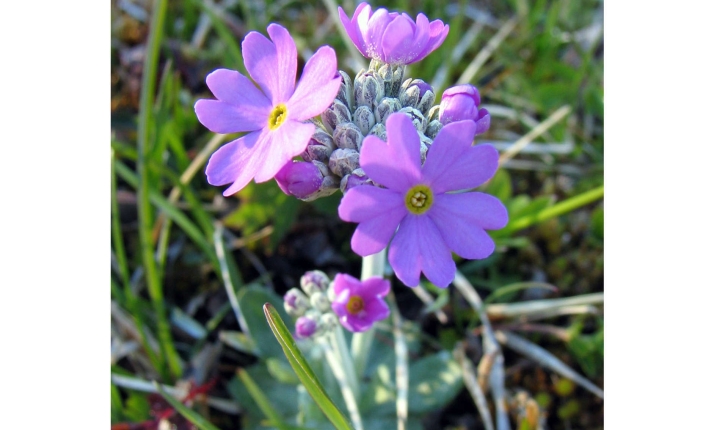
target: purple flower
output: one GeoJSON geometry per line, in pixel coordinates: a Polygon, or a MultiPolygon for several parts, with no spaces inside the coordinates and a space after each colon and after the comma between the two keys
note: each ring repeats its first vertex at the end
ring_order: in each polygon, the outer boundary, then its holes
{"type": "Polygon", "coordinates": [[[297,319],[295,325],[295,331],[298,338],[303,339],[310,337],[316,332],[317,325],[316,321],[306,316],[302,316],[297,319]]]}
{"type": "Polygon", "coordinates": [[[443,24],[441,20],[430,22],[426,16],[421,13],[417,15],[416,22],[405,13],[399,14],[380,8],[373,12],[371,6],[366,3],[360,3],[350,21],[343,9],[339,6],[339,17],[353,43],[365,57],[386,63],[402,65],[410,64],[421,60],[442,44],[449,31],[449,26],[443,24]]]}
{"type": "Polygon", "coordinates": [[[476,122],[475,134],[479,134],[487,131],[490,125],[490,116],[488,111],[484,108],[479,110],[480,98],[477,88],[469,84],[464,84],[449,88],[443,92],[442,99],[440,106],[440,115],[439,120],[444,125],[456,121],[471,120],[476,122]]]}
{"type": "Polygon", "coordinates": [[[297,69],[297,52],[293,39],[285,28],[276,24],[270,24],[267,29],[271,41],[258,32],[249,32],[242,43],[242,53],[245,66],[250,75],[260,88],[239,72],[226,69],[218,69],[209,74],[206,81],[216,99],[198,100],[194,107],[199,121],[212,131],[219,133],[250,132],[244,136],[221,147],[211,156],[206,171],[208,182],[213,185],[233,184],[222,193],[229,196],[240,190],[254,178],[257,183],[271,179],[287,161],[304,151],[315,129],[314,124],[304,122],[324,111],[334,100],[341,82],[337,69],[335,52],[328,46],[321,47],[306,64],[297,88],[295,84],[297,69]]]}
{"type": "Polygon", "coordinates": [[[318,167],[312,163],[297,161],[291,161],[289,160],[279,171],[274,177],[283,192],[288,195],[292,195],[299,199],[303,199],[312,195],[318,191],[323,182],[323,176],[318,167]]]}
{"type": "Polygon", "coordinates": [[[390,310],[383,298],[390,292],[390,284],[388,280],[377,277],[370,278],[362,282],[348,274],[337,274],[333,281],[333,289],[335,296],[332,306],[333,311],[338,315],[341,323],[344,327],[353,332],[362,332],[368,330],[375,322],[388,318],[390,310]]]}
{"type": "Polygon", "coordinates": [[[476,259],[486,258],[495,250],[494,242],[484,230],[499,229],[507,224],[508,216],[504,205],[495,197],[479,192],[447,193],[477,187],[492,177],[498,166],[498,154],[496,149],[489,145],[472,146],[476,123],[469,121],[460,121],[444,126],[434,140],[429,150],[424,167],[420,162],[420,137],[406,114],[394,113],[388,119],[386,124],[388,143],[369,135],[362,144],[361,167],[373,181],[386,187],[361,186],[350,189],[343,197],[338,212],[342,220],[360,223],[351,240],[352,249],[361,256],[373,254],[384,249],[390,241],[389,262],[398,278],[406,285],[413,287],[418,285],[421,271],[433,284],[444,288],[453,280],[456,270],[451,251],[465,258],[476,259]]]}

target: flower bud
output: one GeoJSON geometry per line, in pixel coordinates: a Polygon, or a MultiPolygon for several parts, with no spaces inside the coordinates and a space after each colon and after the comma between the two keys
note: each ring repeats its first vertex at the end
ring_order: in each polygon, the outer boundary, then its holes
{"type": "Polygon", "coordinates": [[[337,175],[341,177],[351,173],[354,170],[360,167],[359,160],[359,153],[357,150],[348,148],[339,148],[332,152],[329,161],[329,169],[337,175]]]}
{"type": "Polygon", "coordinates": [[[332,175],[325,164],[315,160],[313,162],[297,161],[290,161],[286,163],[280,171],[276,174],[275,179],[281,189],[284,193],[305,201],[311,201],[334,193],[338,187],[338,183],[333,186],[331,179],[325,180],[332,175]]]}
{"type": "Polygon", "coordinates": [[[304,295],[302,291],[296,288],[288,290],[284,296],[284,309],[289,315],[297,317],[303,315],[311,307],[308,298],[304,295]]]}
{"type": "Polygon", "coordinates": [[[364,172],[361,168],[357,168],[348,175],[345,176],[341,179],[340,186],[342,193],[344,193],[352,188],[360,185],[369,184],[373,184],[373,182],[364,172]]]}
{"type": "Polygon", "coordinates": [[[335,148],[334,142],[332,136],[328,134],[325,130],[317,126],[315,131],[301,157],[306,161],[311,161],[316,160],[327,163],[331,153],[335,148]]]}
{"type": "Polygon", "coordinates": [[[427,121],[422,113],[418,109],[410,107],[404,107],[398,112],[407,114],[410,118],[413,124],[418,132],[424,132],[426,128],[427,121]]]}
{"type": "Polygon", "coordinates": [[[371,128],[375,123],[375,118],[374,114],[371,109],[367,106],[359,106],[356,110],[353,115],[353,121],[357,126],[363,134],[367,134],[371,128]]]}
{"type": "Polygon", "coordinates": [[[439,120],[434,120],[430,122],[429,122],[425,131],[425,135],[429,138],[434,139],[442,128],[443,127],[442,122],[441,124],[439,120]]]}
{"type": "Polygon", "coordinates": [[[369,132],[369,135],[374,135],[385,141],[387,140],[386,129],[384,124],[380,123],[376,123],[369,132]]]}
{"type": "Polygon", "coordinates": [[[348,74],[341,70],[338,70],[342,81],[337,96],[335,97],[350,109],[352,105],[352,97],[353,87],[351,79],[348,74]]]}
{"type": "Polygon", "coordinates": [[[399,99],[403,106],[409,106],[417,109],[421,112],[427,112],[433,105],[435,98],[434,89],[427,83],[420,79],[407,79],[402,85],[399,95],[399,99]]]}
{"type": "Polygon", "coordinates": [[[398,99],[390,97],[385,97],[379,103],[374,111],[377,122],[381,123],[385,123],[388,116],[400,110],[402,106],[398,99]]]}
{"type": "Polygon", "coordinates": [[[382,77],[384,84],[384,96],[389,97],[397,97],[400,90],[404,73],[404,66],[382,63],[376,60],[372,60],[370,64],[370,70],[376,70],[378,74],[382,77]]]}
{"type": "Polygon", "coordinates": [[[320,319],[320,324],[322,332],[327,332],[332,330],[336,328],[339,324],[339,320],[337,316],[332,312],[323,313],[320,319]]]}
{"type": "Polygon", "coordinates": [[[362,142],[364,136],[357,126],[353,123],[352,122],[339,124],[333,135],[335,144],[340,148],[346,148],[360,150],[362,142]]]}
{"type": "Polygon", "coordinates": [[[384,83],[381,77],[378,73],[370,71],[365,72],[360,72],[355,79],[354,84],[354,94],[353,94],[356,106],[367,106],[373,110],[382,98],[384,95],[384,83]]]}
{"type": "Polygon", "coordinates": [[[295,327],[295,331],[297,336],[302,339],[310,338],[312,336],[316,333],[317,325],[316,320],[311,318],[307,316],[301,316],[296,320],[295,327]]]}
{"type": "Polygon", "coordinates": [[[440,105],[440,111],[439,120],[444,126],[452,122],[464,120],[473,120],[476,124],[476,135],[487,131],[490,125],[490,116],[486,108],[478,109],[480,102],[480,97],[477,88],[469,84],[453,86],[444,91],[440,105]]]}
{"type": "Polygon", "coordinates": [[[435,120],[439,120],[440,110],[440,105],[436,105],[429,109],[429,110],[426,116],[428,123],[433,121],[435,120]]]}
{"type": "Polygon", "coordinates": [[[331,309],[331,305],[324,292],[316,291],[310,295],[310,300],[311,306],[320,311],[323,312],[329,311],[331,309]]]}
{"type": "Polygon", "coordinates": [[[300,284],[302,289],[310,296],[316,292],[324,292],[329,288],[330,280],[327,275],[323,272],[318,270],[306,271],[300,279],[300,284]]]}
{"type": "Polygon", "coordinates": [[[321,115],[324,124],[329,131],[333,132],[339,124],[351,122],[351,115],[347,106],[336,98],[333,102],[321,115]]]}

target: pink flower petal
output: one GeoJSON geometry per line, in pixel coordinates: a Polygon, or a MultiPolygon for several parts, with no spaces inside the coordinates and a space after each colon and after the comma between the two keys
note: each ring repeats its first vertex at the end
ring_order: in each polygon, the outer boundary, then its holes
{"type": "Polygon", "coordinates": [[[386,121],[386,125],[388,144],[372,135],[366,137],[363,142],[360,158],[361,167],[374,182],[396,191],[405,192],[414,185],[422,181],[422,176],[420,160],[420,139],[408,115],[400,113],[396,113],[389,116],[386,121]]]}
{"type": "Polygon", "coordinates": [[[404,201],[402,195],[391,190],[368,185],[363,185],[351,189],[344,195],[340,203],[338,210],[339,217],[343,220],[351,222],[363,222],[380,215],[395,212],[399,212],[398,208],[404,209],[404,201]]]}
{"type": "Polygon", "coordinates": [[[397,277],[407,286],[416,287],[419,283],[419,273],[423,271],[425,275],[433,284],[444,289],[454,278],[456,268],[450,252],[443,240],[442,235],[434,223],[429,217],[408,215],[402,221],[399,228],[390,245],[389,262],[397,277]]]}
{"type": "Polygon", "coordinates": [[[277,129],[269,132],[270,142],[267,143],[266,148],[262,149],[259,155],[261,157],[259,170],[255,173],[255,181],[259,183],[272,179],[284,165],[290,160],[304,151],[309,141],[315,130],[314,124],[310,123],[301,123],[294,120],[288,119],[277,129]]]}
{"type": "Polygon", "coordinates": [[[268,39],[258,32],[249,32],[242,43],[244,64],[251,77],[261,88],[274,105],[287,101],[293,92],[297,65],[297,53],[294,42],[287,30],[277,24],[271,24],[267,29],[274,41],[268,39]]]}
{"type": "Polygon", "coordinates": [[[286,101],[290,98],[294,91],[297,72],[297,49],[294,41],[286,28],[274,23],[268,26],[267,30],[276,48],[277,62],[278,69],[275,78],[278,88],[278,101],[274,96],[275,103],[286,101]]]}
{"type": "Polygon", "coordinates": [[[472,146],[476,124],[472,121],[458,121],[444,126],[433,142],[423,169],[422,174],[431,185],[435,193],[468,189],[479,186],[492,177],[498,166],[498,154],[496,149],[490,145],[482,145],[472,146]]]}
{"type": "Polygon", "coordinates": [[[365,300],[368,298],[378,296],[386,296],[390,291],[390,283],[388,280],[378,277],[369,278],[362,282],[362,287],[359,293],[365,300]]]}
{"type": "Polygon", "coordinates": [[[329,107],[334,100],[341,84],[341,79],[337,69],[336,55],[332,48],[323,46],[311,57],[304,67],[298,86],[287,104],[290,117],[300,121],[307,120],[320,114],[329,107]]]}
{"type": "Polygon", "coordinates": [[[258,130],[226,144],[213,153],[209,161],[205,172],[209,183],[216,186],[228,184],[232,182],[233,184],[223,192],[223,196],[229,196],[237,192],[250,182],[258,169],[261,161],[259,154],[267,139],[267,132],[258,130]]]}
{"type": "MultiPolygon", "coordinates": [[[[451,206],[442,201],[444,199],[438,199],[430,210],[427,215],[431,218],[441,233],[446,245],[454,252],[463,258],[474,259],[480,259],[485,258],[492,254],[495,248],[494,242],[482,228],[477,224],[472,222],[473,214],[468,214],[468,217],[460,217],[458,213],[452,210],[451,206]]],[[[465,193],[468,194],[479,194],[477,193],[465,193]]]]}
{"type": "Polygon", "coordinates": [[[436,197],[436,202],[430,210],[447,213],[447,217],[460,219],[481,229],[494,230],[500,229],[506,226],[508,222],[508,214],[504,205],[495,197],[488,194],[477,192],[466,192],[468,193],[445,194],[438,194],[436,197]]]}
{"type": "Polygon", "coordinates": [[[338,8],[340,19],[351,40],[362,55],[366,56],[366,51],[357,22],[359,15],[363,14],[368,17],[372,7],[365,3],[360,3],[357,7],[350,21],[342,7],[338,8]],[[367,8],[366,12],[363,8],[367,8]]]}
{"type": "Polygon", "coordinates": [[[405,64],[409,58],[414,58],[418,52],[413,54],[412,52],[415,33],[416,28],[413,21],[407,16],[403,14],[396,17],[386,28],[382,36],[381,43],[381,51],[386,54],[383,60],[389,63],[405,64]]]}
{"type": "Polygon", "coordinates": [[[362,256],[371,255],[384,249],[388,244],[401,220],[407,214],[401,194],[388,190],[369,185],[363,185],[349,190],[342,199],[338,210],[340,218],[347,221],[360,223],[352,237],[351,244],[353,251],[362,256]]]}
{"type": "Polygon", "coordinates": [[[366,301],[366,306],[364,310],[367,320],[374,322],[386,319],[389,315],[390,311],[389,307],[383,299],[379,297],[373,297],[366,301]]]}
{"type": "Polygon", "coordinates": [[[269,100],[243,75],[235,71],[224,69],[218,69],[209,74],[207,78],[207,83],[213,94],[218,100],[205,99],[197,101],[194,108],[200,122],[210,130],[219,133],[229,133],[259,130],[265,126],[271,107],[269,100]]]}

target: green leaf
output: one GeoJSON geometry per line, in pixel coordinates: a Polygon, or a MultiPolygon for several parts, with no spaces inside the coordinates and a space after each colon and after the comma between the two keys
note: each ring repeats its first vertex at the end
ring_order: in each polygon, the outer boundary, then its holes
{"type": "Polygon", "coordinates": [[[235,331],[221,331],[219,334],[219,338],[224,344],[242,352],[258,356],[260,354],[253,339],[243,333],[235,331]]]}
{"type": "Polygon", "coordinates": [[[413,413],[419,413],[438,409],[449,403],[462,389],[462,373],[456,361],[448,351],[441,352],[421,359],[414,363],[409,370],[410,377],[409,398],[409,411],[413,413]]]}
{"type": "Polygon", "coordinates": [[[266,303],[263,307],[266,319],[277,340],[280,344],[288,360],[304,386],[308,391],[311,396],[334,426],[338,429],[351,429],[349,422],[333,403],[295,343],[295,341],[278,313],[270,303],[266,303]]]}
{"type": "Polygon", "coordinates": [[[204,418],[196,412],[186,406],[171,395],[164,391],[160,384],[155,381],[154,384],[159,394],[184,417],[191,423],[197,426],[201,430],[219,430],[217,427],[210,423],[204,418]]]}

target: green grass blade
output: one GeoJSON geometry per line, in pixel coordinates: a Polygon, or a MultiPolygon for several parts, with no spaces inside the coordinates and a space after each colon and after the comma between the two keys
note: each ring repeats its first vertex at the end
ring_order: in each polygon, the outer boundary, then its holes
{"type": "Polygon", "coordinates": [[[204,418],[196,412],[186,406],[174,397],[166,392],[161,386],[160,384],[155,381],[154,384],[159,394],[178,412],[190,422],[196,426],[201,430],[219,430],[217,427],[210,423],[204,418]]]}
{"type": "Polygon", "coordinates": [[[594,189],[568,199],[546,208],[534,214],[530,214],[512,221],[506,228],[507,231],[514,232],[530,226],[537,223],[568,213],[580,207],[604,197],[604,187],[603,185],[594,189]]]}
{"type": "Polygon", "coordinates": [[[161,279],[157,264],[154,258],[154,244],[152,238],[153,217],[149,197],[151,190],[151,173],[148,166],[147,157],[152,153],[151,122],[153,111],[153,96],[155,92],[159,55],[167,6],[167,0],[159,0],[154,2],[152,19],[150,25],[146,58],[144,64],[138,121],[137,162],[137,171],[139,175],[138,200],[138,212],[140,245],[148,292],[152,301],[157,321],[158,336],[160,341],[162,358],[168,366],[162,368],[164,378],[168,376],[167,367],[171,373],[172,379],[176,379],[181,375],[182,369],[179,358],[173,344],[171,329],[166,316],[161,279]]]}
{"type": "Polygon", "coordinates": [[[244,369],[241,368],[236,371],[237,375],[241,380],[257,405],[270,422],[270,424],[278,428],[287,428],[282,417],[278,413],[265,394],[261,389],[244,369]]]}
{"type": "MultiPolygon", "coordinates": [[[[146,194],[150,202],[162,211],[184,231],[187,235],[206,255],[219,273],[219,266],[215,252],[199,228],[180,210],[169,202],[166,198],[156,191],[151,191],[146,194]]],[[[133,187],[139,189],[139,181],[132,171],[122,163],[117,161],[116,168],[121,177],[133,187]]]]}
{"type": "Polygon", "coordinates": [[[334,426],[338,430],[350,430],[352,429],[348,421],[331,400],[309,365],[296,345],[295,341],[283,322],[280,316],[275,309],[270,303],[266,303],[263,307],[266,319],[277,340],[281,345],[285,354],[293,369],[311,396],[334,426]]]}

